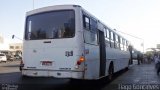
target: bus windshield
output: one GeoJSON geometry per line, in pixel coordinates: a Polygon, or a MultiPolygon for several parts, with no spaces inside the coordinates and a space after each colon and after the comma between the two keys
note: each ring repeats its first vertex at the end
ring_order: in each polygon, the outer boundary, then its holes
{"type": "Polygon", "coordinates": [[[75,33],[75,14],[73,10],[63,10],[61,11],[54,11],[48,12],[32,15],[27,17],[26,22],[25,39],[26,40],[32,40],[49,39],[53,39],[66,38],[70,38],[74,37],[75,33]]]}

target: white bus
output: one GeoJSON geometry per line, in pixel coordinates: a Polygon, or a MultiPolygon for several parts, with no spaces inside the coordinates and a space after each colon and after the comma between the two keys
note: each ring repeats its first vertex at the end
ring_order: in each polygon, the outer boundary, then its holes
{"type": "Polygon", "coordinates": [[[85,10],[81,6],[75,5],[58,5],[56,6],[51,6],[42,8],[27,12],[26,15],[26,19],[23,46],[23,59],[21,62],[20,69],[23,76],[38,77],[47,77],[64,78],[94,80],[107,76],[111,77],[115,72],[119,71],[128,67],[129,60],[130,56],[128,49],[128,41],[120,35],[114,30],[105,25],[92,15],[85,10]]]}

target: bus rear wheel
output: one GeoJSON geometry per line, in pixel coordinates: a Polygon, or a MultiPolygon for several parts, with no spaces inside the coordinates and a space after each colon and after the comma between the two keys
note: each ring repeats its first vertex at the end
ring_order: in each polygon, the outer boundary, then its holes
{"type": "Polygon", "coordinates": [[[113,67],[112,65],[109,69],[109,73],[108,78],[110,82],[113,78],[113,67]]]}

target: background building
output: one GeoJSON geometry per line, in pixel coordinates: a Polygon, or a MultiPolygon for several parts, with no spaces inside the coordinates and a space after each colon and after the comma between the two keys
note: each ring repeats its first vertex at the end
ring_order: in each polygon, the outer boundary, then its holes
{"type": "Polygon", "coordinates": [[[1,34],[0,37],[0,51],[3,50],[8,50],[9,48],[8,49],[8,44],[6,44],[6,43],[3,36],[1,34]]]}
{"type": "Polygon", "coordinates": [[[23,52],[22,51],[22,43],[13,43],[9,44],[9,50],[14,52],[19,51],[23,52]]]}
{"type": "Polygon", "coordinates": [[[4,40],[2,36],[0,36],[0,44],[3,44],[4,40]]]}
{"type": "Polygon", "coordinates": [[[21,59],[22,55],[22,43],[10,43],[9,46],[9,50],[12,54],[10,55],[13,55],[15,59],[21,59]]]}

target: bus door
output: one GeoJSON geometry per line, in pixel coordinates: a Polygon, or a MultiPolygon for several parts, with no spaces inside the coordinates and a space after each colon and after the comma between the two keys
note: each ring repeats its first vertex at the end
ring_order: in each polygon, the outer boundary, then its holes
{"type": "Polygon", "coordinates": [[[99,42],[100,56],[100,72],[99,73],[100,77],[103,76],[105,76],[106,66],[106,54],[105,43],[104,32],[103,32],[99,30],[98,29],[99,35],[99,42]]]}

